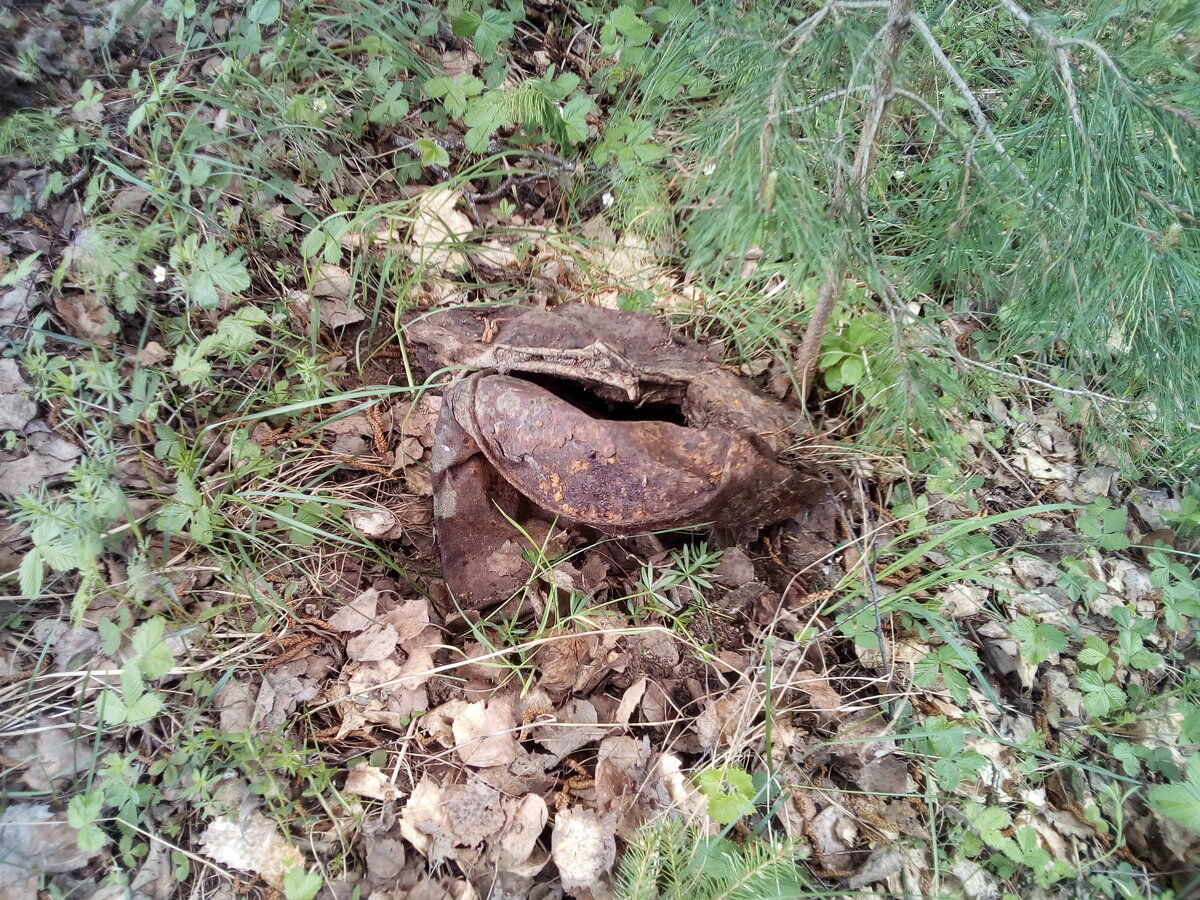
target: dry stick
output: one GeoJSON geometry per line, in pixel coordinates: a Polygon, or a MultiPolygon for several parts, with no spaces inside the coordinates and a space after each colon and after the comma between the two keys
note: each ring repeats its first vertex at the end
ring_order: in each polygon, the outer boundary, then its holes
{"type": "MultiPolygon", "coordinates": [[[[874,162],[880,135],[889,104],[893,96],[894,70],[907,35],[912,17],[913,0],[891,0],[888,9],[888,17],[883,29],[883,52],[877,62],[875,79],[869,100],[870,111],[862,130],[854,161],[851,168],[849,189],[842,192],[840,182],[835,185],[833,200],[835,217],[846,218],[855,213],[864,218],[867,211],[866,180],[874,162]]],[[[832,266],[820,291],[797,354],[796,365],[800,378],[800,403],[805,404],[811,391],[821,347],[834,309],[840,297],[843,273],[840,267],[832,266]]]]}

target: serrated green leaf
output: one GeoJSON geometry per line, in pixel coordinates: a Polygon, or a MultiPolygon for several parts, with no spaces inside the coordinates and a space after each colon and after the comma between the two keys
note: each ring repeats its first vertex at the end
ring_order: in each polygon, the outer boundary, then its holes
{"type": "Polygon", "coordinates": [[[1103,652],[1093,647],[1084,647],[1079,652],[1077,656],[1077,660],[1079,664],[1094,667],[1107,658],[1107,652],[1103,652]]]}
{"type": "Polygon", "coordinates": [[[193,302],[206,309],[215,307],[219,301],[219,291],[236,292],[244,290],[250,286],[250,276],[242,260],[242,253],[240,249],[228,254],[215,242],[206,242],[197,249],[192,265],[183,280],[184,286],[193,302]]]}
{"type": "Polygon", "coordinates": [[[185,347],[178,348],[171,369],[178,377],[181,386],[188,387],[204,382],[212,375],[212,365],[201,355],[199,347],[185,347]]]}
{"type": "Polygon", "coordinates": [[[472,10],[464,9],[451,16],[450,23],[453,34],[459,37],[472,37],[482,22],[481,16],[472,10]]]}
{"type": "Polygon", "coordinates": [[[324,883],[323,878],[319,871],[307,871],[303,868],[297,867],[287,871],[284,877],[283,887],[286,900],[314,900],[324,883]]]}
{"type": "Polygon", "coordinates": [[[1188,760],[1187,769],[1187,779],[1175,784],[1154,786],[1149,792],[1149,803],[1161,814],[1195,831],[1200,832],[1200,756],[1195,756],[1188,760]]]}
{"type": "Polygon", "coordinates": [[[23,597],[30,599],[37,599],[41,594],[44,576],[44,560],[41,549],[35,546],[23,556],[18,571],[18,578],[19,588],[23,597]]]}
{"type": "Polygon", "coordinates": [[[161,710],[165,702],[164,695],[152,692],[143,693],[132,705],[125,706],[125,723],[129,725],[143,724],[153,719],[161,710]]]}
{"type": "Polygon", "coordinates": [[[176,499],[182,504],[191,508],[196,508],[203,505],[203,498],[192,482],[190,478],[181,475],[177,478],[176,487],[176,499]]]}
{"type": "Polygon", "coordinates": [[[487,141],[497,129],[508,122],[508,112],[503,90],[492,90],[475,98],[467,104],[467,112],[463,116],[463,124],[476,133],[481,132],[486,136],[483,143],[476,149],[472,148],[472,152],[481,152],[486,149],[487,141]]]}
{"type": "Polygon", "coordinates": [[[1162,664],[1164,660],[1162,656],[1156,653],[1143,649],[1141,649],[1132,654],[1128,659],[1128,663],[1132,668],[1143,671],[1152,669],[1162,664]]]}
{"type": "Polygon", "coordinates": [[[78,830],[76,837],[76,845],[82,851],[90,853],[100,849],[106,844],[107,837],[99,826],[94,824],[89,824],[78,830]]]}
{"type": "Polygon", "coordinates": [[[161,531],[177,534],[182,533],[190,520],[194,509],[174,501],[169,501],[159,508],[156,518],[156,527],[161,531]]]}
{"type": "Polygon", "coordinates": [[[328,237],[325,231],[320,227],[316,227],[307,234],[301,243],[300,248],[300,252],[304,257],[309,258],[316,256],[323,248],[328,237]]]}
{"type": "Polygon", "coordinates": [[[72,828],[81,829],[94,823],[99,817],[103,808],[104,798],[102,789],[95,789],[86,793],[76,795],[70,800],[67,810],[67,822],[72,828]]]}
{"type": "Polygon", "coordinates": [[[514,30],[514,23],[504,11],[489,9],[482,14],[472,36],[473,41],[476,51],[484,62],[489,62],[496,57],[500,44],[507,41],[512,35],[514,30]]]}
{"type": "Polygon", "coordinates": [[[0,287],[5,288],[13,286],[22,282],[32,273],[34,265],[41,256],[41,252],[35,252],[24,257],[16,267],[0,276],[0,287]]]}
{"type": "Polygon", "coordinates": [[[444,167],[449,165],[450,158],[446,149],[429,138],[419,138],[414,143],[416,149],[420,152],[422,165],[428,166],[435,165],[444,167]]]}
{"type": "Polygon", "coordinates": [[[124,637],[121,627],[114,621],[108,618],[101,618],[98,622],[98,629],[102,652],[106,655],[112,657],[116,655],[124,637]]]}
{"type": "Polygon", "coordinates": [[[596,110],[595,102],[585,94],[578,94],[567,101],[560,111],[566,137],[569,143],[579,143],[587,139],[589,132],[587,117],[596,110]]]}
{"type": "Polygon", "coordinates": [[[729,824],[752,812],[754,808],[753,801],[755,790],[752,776],[737,767],[726,769],[707,769],[697,775],[696,780],[699,790],[708,798],[708,813],[710,818],[719,824],[729,824]]]}
{"type": "Polygon", "coordinates": [[[260,336],[253,330],[270,319],[265,311],[257,307],[248,306],[241,309],[234,315],[225,317],[219,324],[216,332],[222,350],[239,352],[249,349],[260,336]]]}
{"type": "Polygon", "coordinates": [[[409,109],[408,99],[402,95],[407,88],[406,82],[398,81],[389,87],[382,97],[371,107],[368,117],[371,122],[387,124],[397,122],[405,116],[409,109]]]}
{"type": "Polygon", "coordinates": [[[992,846],[996,846],[996,842],[1000,837],[1000,831],[1008,827],[1012,822],[1007,810],[994,805],[980,808],[970,819],[971,823],[986,843],[992,846]]]}
{"type": "Polygon", "coordinates": [[[213,529],[213,519],[211,507],[202,506],[193,513],[189,531],[192,537],[201,545],[208,546],[212,544],[214,534],[213,529]]]}
{"type": "Polygon", "coordinates": [[[165,621],[157,616],[142,623],[135,632],[131,640],[131,645],[141,673],[146,680],[153,681],[163,677],[171,671],[175,663],[174,655],[164,638],[165,628],[165,621]]]}
{"type": "Polygon", "coordinates": [[[626,6],[619,6],[608,16],[608,23],[625,38],[626,42],[635,46],[641,46],[648,42],[653,33],[651,27],[632,9],[626,6]]]}
{"type": "Polygon", "coordinates": [[[247,10],[246,15],[250,22],[256,25],[263,26],[271,25],[278,21],[281,11],[280,0],[255,0],[247,10]]]}
{"type": "Polygon", "coordinates": [[[106,725],[119,726],[124,724],[126,720],[126,707],[118,694],[113,689],[104,689],[97,700],[97,709],[99,717],[106,725]]]}

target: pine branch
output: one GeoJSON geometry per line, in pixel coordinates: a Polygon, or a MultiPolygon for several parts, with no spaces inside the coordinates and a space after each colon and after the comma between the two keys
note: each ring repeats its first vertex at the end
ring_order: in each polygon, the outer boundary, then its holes
{"type": "MultiPolygon", "coordinates": [[[[878,60],[869,102],[870,110],[859,136],[859,142],[851,169],[849,190],[840,196],[842,185],[840,179],[835,184],[832,200],[838,217],[849,218],[852,214],[864,219],[867,213],[866,182],[877,152],[879,135],[894,93],[894,69],[906,39],[912,17],[913,0],[890,0],[887,20],[883,28],[883,51],[878,60]]],[[[813,384],[822,344],[841,293],[840,287],[845,277],[840,266],[834,265],[828,271],[796,356],[796,368],[799,373],[799,400],[802,405],[806,403],[813,384]]]]}

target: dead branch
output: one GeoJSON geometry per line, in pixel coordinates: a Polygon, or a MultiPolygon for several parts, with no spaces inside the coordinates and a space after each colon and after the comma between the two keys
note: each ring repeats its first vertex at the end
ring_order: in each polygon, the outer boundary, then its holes
{"type": "MultiPolygon", "coordinates": [[[[883,51],[878,60],[869,102],[869,112],[860,134],[859,142],[851,169],[849,188],[843,192],[840,180],[835,185],[832,199],[836,216],[843,219],[855,214],[865,218],[867,211],[866,181],[875,159],[880,134],[894,90],[894,69],[904,44],[912,17],[913,0],[891,0],[888,9],[888,17],[883,29],[883,51]]],[[[799,373],[800,403],[806,403],[812,386],[822,343],[841,293],[840,287],[844,277],[840,264],[830,267],[807,326],[796,359],[796,367],[799,373]]]]}

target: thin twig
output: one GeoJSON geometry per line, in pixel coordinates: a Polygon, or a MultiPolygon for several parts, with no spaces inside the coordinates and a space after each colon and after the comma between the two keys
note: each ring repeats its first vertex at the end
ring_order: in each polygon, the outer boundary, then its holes
{"type": "Polygon", "coordinates": [[[1065,217],[1061,209],[1034,187],[992,128],[978,99],[961,74],[947,56],[923,18],[914,13],[911,18],[912,27],[922,38],[939,65],[946,73],[966,103],[969,112],[978,132],[986,139],[996,153],[1008,163],[1020,183],[1033,193],[1040,203],[1052,211],[1065,217]]]}
{"type": "MultiPolygon", "coordinates": [[[[875,632],[879,646],[881,669],[885,674],[888,685],[891,685],[893,676],[883,634],[880,592],[872,570],[874,555],[874,543],[864,546],[855,533],[852,526],[830,488],[830,494],[833,505],[849,539],[854,545],[859,555],[861,565],[875,615],[875,632]]],[[[859,501],[865,527],[867,513],[864,493],[860,479],[858,485],[859,501]]],[[[891,712],[889,703],[889,716],[891,712]]]]}
{"type": "Polygon", "coordinates": [[[829,92],[802,106],[789,109],[782,111],[781,115],[791,115],[812,109],[831,101],[858,93],[866,92],[872,90],[872,85],[866,84],[841,89],[829,92]]]}
{"type": "Polygon", "coordinates": [[[981,362],[962,355],[955,350],[950,349],[950,353],[957,362],[987,371],[993,374],[1009,379],[1036,385],[1061,394],[1084,397],[1093,401],[1098,400],[1120,405],[1126,405],[1133,402],[1092,391],[1067,388],[1029,376],[1004,371],[981,362]]]}
{"type": "MultiPolygon", "coordinates": [[[[871,90],[870,110],[860,132],[854,160],[851,166],[848,189],[844,190],[839,176],[834,187],[832,200],[835,218],[846,219],[852,213],[864,218],[867,214],[866,181],[874,162],[880,134],[893,95],[894,69],[906,39],[912,15],[913,0],[890,0],[887,20],[882,29],[883,50],[876,63],[875,75],[871,90]]],[[[796,368],[799,373],[799,402],[806,403],[813,384],[822,344],[835,308],[841,295],[840,287],[844,278],[841,266],[833,263],[828,271],[796,355],[796,368]]]]}

